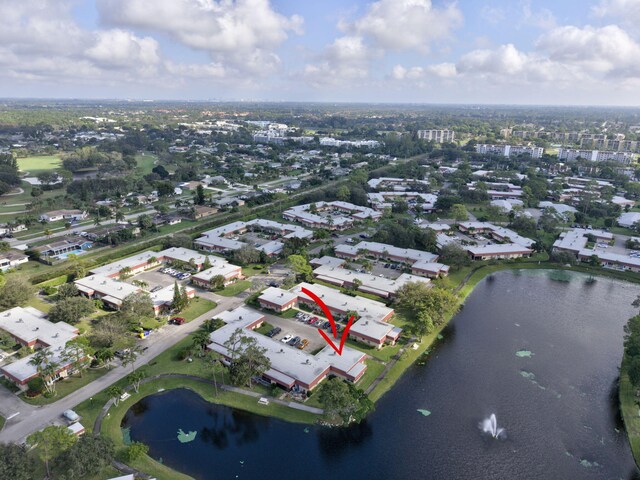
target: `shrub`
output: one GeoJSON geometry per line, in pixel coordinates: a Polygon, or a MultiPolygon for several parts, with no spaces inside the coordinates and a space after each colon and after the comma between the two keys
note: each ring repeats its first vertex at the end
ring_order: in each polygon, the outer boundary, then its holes
{"type": "Polygon", "coordinates": [[[41,394],[45,388],[44,380],[40,377],[36,377],[28,381],[27,386],[28,384],[28,390],[27,395],[30,397],[35,397],[41,394]]]}
{"type": "Polygon", "coordinates": [[[43,294],[48,296],[53,295],[57,292],[57,289],[55,287],[51,286],[47,286],[43,288],[42,291],[43,294]]]}

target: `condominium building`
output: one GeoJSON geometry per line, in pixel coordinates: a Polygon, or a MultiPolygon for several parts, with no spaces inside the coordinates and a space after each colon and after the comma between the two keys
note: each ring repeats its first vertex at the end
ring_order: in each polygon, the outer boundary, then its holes
{"type": "Polygon", "coordinates": [[[434,141],[438,143],[454,142],[455,138],[455,131],[446,129],[444,130],[430,129],[432,130],[418,130],[417,134],[418,138],[430,141],[434,141]]]}

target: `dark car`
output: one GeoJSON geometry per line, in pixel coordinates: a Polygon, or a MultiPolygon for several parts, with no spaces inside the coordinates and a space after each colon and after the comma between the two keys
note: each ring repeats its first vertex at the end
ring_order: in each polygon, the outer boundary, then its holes
{"type": "Polygon", "coordinates": [[[287,343],[292,346],[297,346],[301,339],[299,336],[296,336],[287,343]]]}
{"type": "Polygon", "coordinates": [[[322,324],[322,328],[325,329],[330,328],[331,324],[329,321],[327,321],[322,324]]]}
{"type": "Polygon", "coordinates": [[[279,284],[277,282],[273,281],[271,281],[270,283],[269,281],[269,286],[274,287],[279,287],[279,284]]]}
{"type": "Polygon", "coordinates": [[[176,325],[183,325],[186,321],[184,318],[180,317],[175,317],[170,320],[170,323],[176,325]]]}

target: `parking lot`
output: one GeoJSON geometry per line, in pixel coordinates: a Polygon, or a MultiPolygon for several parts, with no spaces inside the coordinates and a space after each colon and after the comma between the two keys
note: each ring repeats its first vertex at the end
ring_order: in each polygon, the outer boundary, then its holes
{"type": "MultiPolygon", "coordinates": [[[[271,314],[265,313],[266,321],[267,322],[275,327],[279,327],[283,330],[272,338],[276,340],[281,340],[285,335],[290,334],[294,336],[298,336],[302,339],[306,338],[309,342],[309,344],[304,350],[309,353],[311,353],[320,348],[324,347],[326,343],[317,330],[317,327],[308,325],[306,322],[301,322],[295,318],[284,318],[271,314]]],[[[325,318],[319,316],[317,318],[325,318]]],[[[318,316],[314,314],[313,316],[318,316]]]]}
{"type": "MultiPolygon", "coordinates": [[[[145,287],[146,290],[150,291],[157,287],[162,288],[173,284],[177,279],[168,274],[161,273],[159,268],[147,271],[131,277],[126,281],[131,284],[135,280],[147,283],[149,287],[145,287]]],[[[184,281],[177,280],[179,284],[184,284],[188,282],[188,280],[184,281]]]]}

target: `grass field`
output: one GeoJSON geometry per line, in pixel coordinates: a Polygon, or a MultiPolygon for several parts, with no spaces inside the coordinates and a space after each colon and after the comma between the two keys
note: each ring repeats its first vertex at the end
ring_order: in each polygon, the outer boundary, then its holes
{"type": "Polygon", "coordinates": [[[242,280],[234,283],[226,287],[222,290],[215,293],[222,296],[229,297],[234,296],[248,289],[251,285],[251,281],[247,280],[242,280]]]}
{"type": "Polygon", "coordinates": [[[629,441],[636,464],[638,464],[640,457],[640,405],[638,399],[635,394],[636,390],[631,383],[627,374],[625,364],[625,360],[623,360],[620,377],[619,394],[620,408],[629,441]]]}
{"type": "Polygon", "coordinates": [[[40,172],[52,170],[61,166],[61,159],[59,155],[45,155],[43,156],[33,156],[22,158],[18,158],[18,163],[19,169],[23,172],[28,172],[31,174],[35,175],[40,172]]]}
{"type": "Polygon", "coordinates": [[[157,160],[157,156],[148,152],[143,153],[145,154],[139,154],[135,156],[137,163],[137,167],[140,172],[144,175],[150,174],[155,165],[155,161],[157,160]]]}

